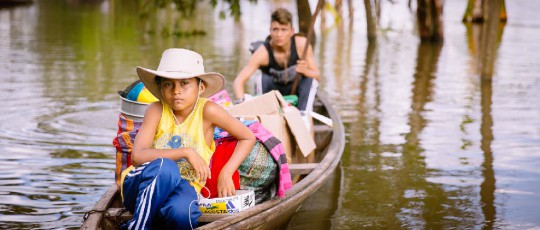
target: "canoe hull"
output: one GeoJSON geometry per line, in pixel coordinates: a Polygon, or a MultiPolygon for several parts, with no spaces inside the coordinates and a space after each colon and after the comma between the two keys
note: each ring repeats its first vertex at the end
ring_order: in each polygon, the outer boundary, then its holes
{"type": "MultiPolygon", "coordinates": [[[[233,214],[203,214],[199,219],[200,225],[197,229],[275,229],[286,225],[294,214],[305,200],[322,186],[333,172],[339,163],[345,145],[344,130],[341,119],[324,96],[319,91],[317,104],[314,108],[314,112],[330,117],[334,125],[331,129],[316,122],[314,129],[315,133],[315,143],[317,143],[317,163],[289,164],[292,176],[296,175],[302,178],[293,185],[284,198],[276,197],[241,212],[233,214]]],[[[114,183],[93,208],[96,212],[89,214],[80,229],[117,229],[120,222],[131,218],[131,214],[120,212],[122,205],[117,187],[114,183]]]]}

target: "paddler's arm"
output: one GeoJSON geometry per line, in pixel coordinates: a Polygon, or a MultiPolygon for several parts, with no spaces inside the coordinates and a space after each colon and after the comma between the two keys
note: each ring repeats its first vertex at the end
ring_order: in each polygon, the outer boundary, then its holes
{"type": "Polygon", "coordinates": [[[261,45],[253,54],[249,60],[247,65],[242,69],[235,79],[233,83],[233,88],[234,94],[236,99],[244,99],[244,88],[245,84],[256,70],[261,66],[268,65],[268,53],[265,46],[261,45]]]}
{"type": "MultiPolygon", "coordinates": [[[[297,63],[296,71],[306,77],[312,78],[318,81],[320,81],[320,72],[318,67],[314,59],[313,55],[313,51],[311,45],[308,44],[306,55],[303,60],[298,60],[297,63]]],[[[296,42],[297,52],[303,52],[305,46],[307,42],[307,38],[300,36],[295,36],[296,42]]],[[[299,53],[299,57],[301,57],[302,53],[299,53]]]]}

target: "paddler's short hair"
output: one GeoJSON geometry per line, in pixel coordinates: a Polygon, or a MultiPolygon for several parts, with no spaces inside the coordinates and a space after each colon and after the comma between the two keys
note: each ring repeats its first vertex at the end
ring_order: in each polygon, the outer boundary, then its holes
{"type": "Polygon", "coordinates": [[[290,12],[286,9],[282,8],[279,8],[273,12],[271,16],[271,22],[277,22],[282,25],[286,25],[290,24],[292,27],[292,16],[290,12]]]}

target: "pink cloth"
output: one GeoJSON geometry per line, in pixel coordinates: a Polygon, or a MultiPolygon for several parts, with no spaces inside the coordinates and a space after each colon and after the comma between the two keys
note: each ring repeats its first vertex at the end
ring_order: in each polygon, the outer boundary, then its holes
{"type": "Polygon", "coordinates": [[[284,148],[280,140],[275,137],[265,128],[258,122],[256,122],[248,126],[248,127],[254,134],[259,141],[267,148],[275,160],[276,160],[279,172],[279,181],[278,188],[275,194],[280,197],[285,197],[285,193],[292,187],[292,183],[291,176],[284,148]]]}

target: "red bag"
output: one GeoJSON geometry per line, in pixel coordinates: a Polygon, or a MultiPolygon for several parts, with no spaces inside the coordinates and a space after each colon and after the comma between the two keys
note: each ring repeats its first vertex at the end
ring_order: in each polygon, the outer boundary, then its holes
{"type": "MultiPolygon", "coordinates": [[[[205,198],[214,198],[218,197],[218,193],[217,188],[219,174],[224,166],[230,158],[237,144],[236,138],[231,140],[227,140],[222,142],[217,145],[216,149],[211,159],[210,165],[211,171],[211,178],[206,181],[205,188],[202,188],[201,193],[205,198]]],[[[233,174],[232,179],[236,190],[240,189],[240,177],[237,169],[233,174]]]]}

